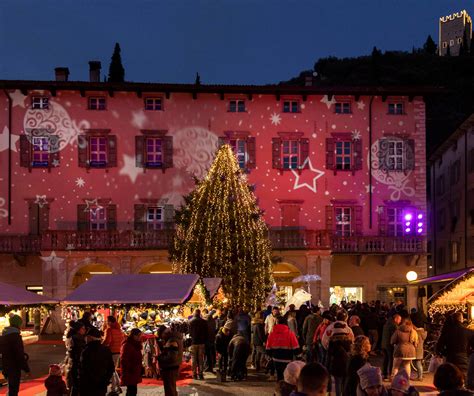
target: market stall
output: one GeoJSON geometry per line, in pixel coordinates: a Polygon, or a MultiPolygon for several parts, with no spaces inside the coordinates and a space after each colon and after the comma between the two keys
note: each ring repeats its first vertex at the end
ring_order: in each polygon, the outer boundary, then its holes
{"type": "Polygon", "coordinates": [[[203,306],[209,304],[216,305],[220,305],[226,301],[222,288],[222,278],[203,278],[202,283],[198,283],[195,288],[193,294],[189,300],[187,305],[187,309],[185,309],[185,314],[191,314],[193,308],[199,306],[203,306]]]}
{"type": "Polygon", "coordinates": [[[467,313],[468,317],[471,322],[474,320],[474,268],[467,270],[466,271],[437,292],[428,300],[429,312],[431,316],[438,314],[444,314],[449,312],[460,311],[467,313]]]}

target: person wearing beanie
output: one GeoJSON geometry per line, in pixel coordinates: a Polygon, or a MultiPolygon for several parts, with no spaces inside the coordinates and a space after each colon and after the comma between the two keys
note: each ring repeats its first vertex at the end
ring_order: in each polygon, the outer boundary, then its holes
{"type": "Polygon", "coordinates": [[[357,396],[385,396],[388,394],[382,382],[382,376],[380,368],[369,365],[371,364],[366,364],[357,371],[359,378],[359,385],[357,389],[357,396]]]}
{"type": "Polygon", "coordinates": [[[60,366],[56,364],[49,365],[49,375],[45,381],[45,387],[47,390],[46,396],[64,396],[68,394],[66,383],[63,380],[60,366]]]}
{"type": "Polygon", "coordinates": [[[218,355],[217,361],[219,373],[218,377],[220,381],[225,382],[227,373],[228,363],[228,358],[229,356],[228,351],[228,347],[231,340],[232,339],[231,326],[226,323],[218,332],[216,336],[215,343],[215,348],[218,355]]]}
{"type": "Polygon", "coordinates": [[[390,389],[390,395],[393,396],[418,395],[418,393],[415,388],[410,385],[410,380],[408,374],[405,370],[400,370],[397,375],[393,378],[390,389]]]}
{"type": "Polygon", "coordinates": [[[22,320],[20,316],[16,315],[12,315],[9,320],[10,326],[4,328],[0,347],[2,352],[2,371],[8,382],[8,395],[17,396],[20,388],[21,371],[24,370],[28,377],[30,372],[27,360],[27,356],[24,352],[24,347],[20,329],[22,324],[22,320]]]}
{"type": "Polygon", "coordinates": [[[306,364],[302,361],[294,361],[289,363],[286,368],[283,375],[284,379],[278,382],[276,386],[275,392],[274,392],[276,396],[289,396],[293,392],[297,390],[297,384],[299,376],[301,370],[306,364]]]}

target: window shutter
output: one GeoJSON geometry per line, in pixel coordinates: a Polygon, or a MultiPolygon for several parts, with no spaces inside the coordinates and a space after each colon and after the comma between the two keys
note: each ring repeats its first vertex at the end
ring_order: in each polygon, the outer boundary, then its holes
{"type": "Polygon", "coordinates": [[[108,146],[107,161],[107,167],[116,167],[117,165],[117,137],[113,135],[107,137],[108,146]]]}
{"type": "Polygon", "coordinates": [[[88,209],[87,211],[87,205],[83,204],[79,204],[78,206],[77,204],[77,227],[78,231],[87,231],[89,230],[89,226],[90,214],[88,209]]]}
{"type": "Polygon", "coordinates": [[[144,136],[135,136],[135,151],[136,167],[142,168],[144,167],[145,159],[145,143],[146,137],[144,136]]]}
{"type": "Polygon", "coordinates": [[[168,205],[164,205],[164,217],[165,227],[168,228],[173,228],[174,224],[174,218],[175,214],[174,207],[173,205],[167,204],[168,205]]]}
{"type": "Polygon", "coordinates": [[[249,169],[254,169],[256,166],[256,141],[255,137],[248,137],[246,140],[247,157],[246,168],[249,169]]]}
{"type": "Polygon", "coordinates": [[[39,233],[41,233],[49,229],[49,218],[50,208],[49,204],[47,204],[39,208],[39,233]]]}
{"type": "Polygon", "coordinates": [[[226,136],[222,136],[218,137],[218,149],[222,146],[226,144],[229,144],[229,138],[226,136]]]}
{"type": "Polygon", "coordinates": [[[362,168],[363,156],[363,152],[362,139],[358,139],[353,142],[353,158],[354,170],[361,170],[362,168]]]}
{"type": "Polygon", "coordinates": [[[146,212],[147,208],[146,205],[142,204],[135,204],[134,207],[134,229],[137,231],[145,231],[146,229],[146,212]]]}
{"type": "Polygon", "coordinates": [[[386,219],[386,208],[383,206],[379,206],[378,217],[379,235],[382,236],[386,236],[387,232],[386,219]]]}
{"type": "Polygon", "coordinates": [[[88,148],[89,140],[87,136],[85,135],[78,135],[78,166],[81,167],[89,167],[88,148]]]}
{"type": "Polygon", "coordinates": [[[23,167],[31,168],[31,144],[26,135],[20,135],[20,166],[23,167]]]}
{"type": "MultiPolygon", "coordinates": [[[[378,168],[379,170],[388,171],[389,169],[389,163],[388,159],[389,153],[389,140],[384,138],[380,138],[382,139],[379,139],[378,147],[378,151],[377,155],[378,159],[378,168]]],[[[372,167],[372,163],[368,165],[372,167]]]]}
{"type": "Polygon", "coordinates": [[[282,169],[281,154],[281,146],[282,142],[281,138],[272,138],[272,168],[277,169],[282,169]]]}
{"type": "Polygon", "coordinates": [[[335,139],[333,138],[326,138],[326,168],[327,170],[331,170],[335,169],[334,159],[335,155],[335,139]]]}
{"type": "Polygon", "coordinates": [[[303,168],[305,169],[309,168],[309,159],[308,161],[309,155],[309,139],[307,138],[302,138],[299,140],[300,150],[300,162],[299,166],[302,170],[303,168]]]}
{"type": "Polygon", "coordinates": [[[415,143],[414,139],[407,139],[404,144],[405,146],[405,169],[408,170],[414,170],[415,166],[415,143]]]}
{"type": "Polygon", "coordinates": [[[326,205],[326,230],[330,232],[333,232],[334,227],[333,220],[334,213],[333,206],[328,205],[327,207],[326,205]]]}
{"type": "Polygon", "coordinates": [[[116,230],[117,228],[117,212],[116,205],[114,204],[108,204],[106,208],[106,210],[107,230],[116,230]]]}
{"type": "Polygon", "coordinates": [[[32,235],[38,235],[39,233],[39,205],[31,202],[28,206],[29,226],[29,234],[32,235]]]}
{"type": "Polygon", "coordinates": [[[354,218],[354,231],[355,235],[362,235],[363,231],[363,229],[362,206],[354,206],[353,210],[354,218]]]}
{"type": "Polygon", "coordinates": [[[171,136],[164,136],[163,139],[163,168],[172,168],[173,166],[173,137],[171,136]]]}

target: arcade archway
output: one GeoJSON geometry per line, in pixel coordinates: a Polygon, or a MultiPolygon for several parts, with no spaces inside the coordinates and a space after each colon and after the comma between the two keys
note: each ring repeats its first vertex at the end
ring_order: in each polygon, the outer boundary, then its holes
{"type": "Polygon", "coordinates": [[[98,263],[91,263],[93,264],[88,264],[79,268],[74,275],[72,282],[72,286],[74,289],[91,278],[93,276],[108,274],[112,274],[112,268],[104,264],[98,263]]]}
{"type": "Polygon", "coordinates": [[[156,262],[152,262],[143,266],[139,271],[138,273],[143,274],[161,274],[172,273],[172,267],[171,263],[156,262]]]}
{"type": "Polygon", "coordinates": [[[286,298],[290,298],[293,294],[294,290],[303,284],[293,283],[293,279],[301,275],[300,271],[297,267],[292,264],[285,262],[281,262],[273,265],[273,276],[278,289],[286,294],[286,298]]]}

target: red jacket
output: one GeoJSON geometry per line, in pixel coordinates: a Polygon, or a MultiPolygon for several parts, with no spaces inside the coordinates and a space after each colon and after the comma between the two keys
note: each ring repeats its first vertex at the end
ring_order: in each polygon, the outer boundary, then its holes
{"type": "Polygon", "coordinates": [[[107,346],[111,350],[112,354],[117,354],[121,352],[121,347],[123,342],[124,336],[119,325],[116,321],[115,323],[111,323],[110,327],[107,327],[105,331],[105,337],[103,343],[103,345],[107,346]]]}
{"type": "Polygon", "coordinates": [[[313,339],[313,343],[318,343],[320,340],[322,343],[322,339],[326,329],[328,327],[329,323],[325,323],[324,322],[320,323],[315,332],[314,335],[313,339]]]}
{"type": "Polygon", "coordinates": [[[295,355],[299,353],[299,344],[295,334],[291,331],[287,325],[281,324],[276,324],[273,328],[272,332],[269,334],[266,345],[267,353],[272,357],[274,361],[283,362],[289,362],[294,359],[295,355]]]}
{"type": "Polygon", "coordinates": [[[120,364],[121,364],[121,385],[125,386],[130,385],[136,385],[142,382],[142,346],[141,342],[136,341],[131,338],[127,338],[122,344],[120,364]]]}

